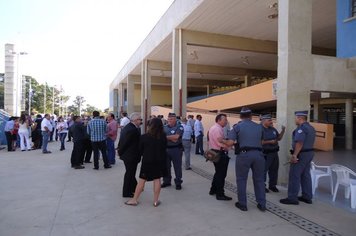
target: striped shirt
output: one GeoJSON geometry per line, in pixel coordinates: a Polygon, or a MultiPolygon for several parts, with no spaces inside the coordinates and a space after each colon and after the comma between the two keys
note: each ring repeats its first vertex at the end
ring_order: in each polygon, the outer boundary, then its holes
{"type": "Polygon", "coordinates": [[[94,117],[89,123],[87,127],[87,133],[89,134],[91,142],[100,142],[106,140],[106,137],[107,125],[105,120],[101,119],[98,117],[94,117]]]}

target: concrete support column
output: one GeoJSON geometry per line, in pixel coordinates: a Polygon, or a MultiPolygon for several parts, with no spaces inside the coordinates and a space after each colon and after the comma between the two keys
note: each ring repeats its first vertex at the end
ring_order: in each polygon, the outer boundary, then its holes
{"type": "MultiPolygon", "coordinates": [[[[284,125],[287,127],[284,138],[279,142],[280,150],[279,154],[280,158],[280,163],[284,163],[288,161],[290,157],[288,150],[290,149],[292,140],[292,132],[295,128],[295,122],[294,111],[299,110],[310,110],[310,89],[312,84],[313,76],[311,50],[312,5],[312,1],[308,0],[279,0],[278,31],[278,69],[277,92],[277,122],[279,126],[284,125]]],[[[289,166],[281,165],[279,171],[279,180],[281,184],[286,184],[288,181],[289,166]]]]}
{"type": "Polygon", "coordinates": [[[251,84],[251,77],[249,75],[245,75],[244,80],[245,82],[244,83],[245,87],[249,87],[251,84]]]}
{"type": "Polygon", "coordinates": [[[146,125],[149,118],[151,114],[151,75],[148,65],[149,61],[145,59],[145,60],[142,61],[141,70],[141,116],[143,120],[143,123],[141,131],[144,133],[146,132],[146,125]]]}
{"type": "Polygon", "coordinates": [[[130,114],[134,112],[134,80],[132,75],[128,75],[127,80],[127,113],[130,114]]]}
{"type": "Polygon", "coordinates": [[[186,117],[187,85],[187,43],[185,42],[183,33],[182,29],[174,29],[173,34],[172,57],[172,111],[178,115],[182,117],[186,117]]]}
{"type": "Polygon", "coordinates": [[[119,83],[118,90],[118,114],[120,115],[124,110],[124,99],[125,101],[124,94],[124,87],[123,83],[119,83]]]}
{"type": "Polygon", "coordinates": [[[118,102],[119,98],[119,93],[118,89],[114,89],[113,92],[112,98],[113,114],[116,116],[118,116],[119,112],[119,106],[118,104],[119,100],[118,102]]]}
{"type": "Polygon", "coordinates": [[[353,148],[353,99],[346,99],[345,104],[345,148],[348,150],[352,150],[353,148]]]}
{"type": "Polygon", "coordinates": [[[320,101],[318,100],[314,102],[313,105],[313,121],[317,121],[316,122],[320,120],[321,120],[320,113],[320,101]]]}

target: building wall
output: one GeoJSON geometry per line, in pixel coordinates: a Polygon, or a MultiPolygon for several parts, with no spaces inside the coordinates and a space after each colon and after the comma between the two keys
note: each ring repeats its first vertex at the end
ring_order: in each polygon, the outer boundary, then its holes
{"type": "Polygon", "coordinates": [[[356,17],[353,17],[353,19],[350,19],[351,15],[351,0],[338,0],[337,3],[337,57],[344,58],[356,57],[356,17]]]}
{"type": "MultiPolygon", "coordinates": [[[[172,103],[172,95],[171,88],[169,87],[163,89],[155,86],[153,86],[151,92],[151,102],[152,106],[158,105],[160,106],[167,105],[171,105],[172,103]]],[[[137,85],[135,88],[134,103],[135,107],[140,106],[141,106],[141,86],[137,85]]]]}

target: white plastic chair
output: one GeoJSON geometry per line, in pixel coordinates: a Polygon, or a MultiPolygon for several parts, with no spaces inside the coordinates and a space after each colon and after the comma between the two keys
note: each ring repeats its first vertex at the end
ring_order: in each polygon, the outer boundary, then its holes
{"type": "Polygon", "coordinates": [[[313,162],[311,162],[311,170],[310,170],[312,181],[312,186],[313,196],[315,193],[315,191],[318,186],[319,178],[324,177],[329,177],[330,179],[330,184],[331,194],[333,194],[333,181],[332,174],[330,166],[321,166],[317,165],[313,162]]]}
{"type": "Polygon", "coordinates": [[[339,185],[340,185],[344,186],[345,190],[345,197],[346,199],[350,198],[350,194],[351,196],[351,208],[355,209],[356,207],[356,173],[348,168],[344,166],[336,164],[332,164],[334,165],[331,165],[331,170],[335,172],[337,177],[337,181],[335,187],[335,189],[333,195],[333,201],[335,201],[339,185]],[[354,178],[350,178],[351,175],[354,178]]]}

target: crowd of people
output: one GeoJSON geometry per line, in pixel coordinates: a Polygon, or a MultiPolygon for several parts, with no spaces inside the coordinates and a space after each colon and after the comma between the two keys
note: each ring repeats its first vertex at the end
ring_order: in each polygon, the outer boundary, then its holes
{"type": "MultiPolygon", "coordinates": [[[[141,126],[143,122],[141,114],[135,112],[129,115],[123,111],[120,119],[116,120],[114,114],[110,114],[106,117],[100,116],[99,111],[94,111],[91,117],[78,116],[60,117],[56,118],[48,114],[36,116],[34,120],[29,116],[11,117],[5,126],[5,132],[8,144],[8,151],[15,151],[18,145],[23,152],[41,148],[43,155],[52,153],[47,148],[48,142],[60,140],[59,151],[65,150],[65,140],[68,136],[67,142],[73,141],[73,149],[71,155],[71,167],[75,169],[84,169],[84,163],[91,163],[91,157],[93,152],[94,169],[99,171],[99,159],[100,153],[104,164],[106,170],[116,163],[116,152],[125,165],[125,172],[123,182],[122,197],[130,199],[124,203],[135,207],[139,203],[138,199],[147,181],[153,181],[154,192],[153,204],[156,208],[161,203],[159,198],[161,189],[172,185],[172,165],[174,172],[174,182],[176,190],[182,190],[183,176],[183,152],[185,157],[184,168],[191,171],[190,161],[191,147],[195,143],[195,155],[204,155],[204,150],[210,149],[218,154],[220,158],[214,163],[215,171],[209,193],[218,200],[228,201],[233,199],[225,194],[224,187],[229,161],[229,151],[233,148],[236,156],[235,169],[238,192],[235,206],[243,211],[247,211],[246,188],[249,170],[251,169],[256,200],[258,210],[266,211],[266,192],[279,192],[277,186],[279,162],[279,147],[278,143],[283,137],[285,130],[284,125],[280,132],[274,128],[271,115],[267,114],[260,117],[261,124],[252,121],[252,112],[249,108],[243,107],[240,113],[240,121],[230,129],[228,118],[226,114],[218,114],[215,119],[215,123],[205,134],[201,115],[197,115],[195,120],[192,114],[182,118],[173,113],[169,113],[166,120],[163,115],[151,116],[147,123],[147,132],[141,135],[141,126]],[[141,166],[138,182],[136,178],[137,167],[141,161],[141,166]],[[207,135],[208,146],[204,149],[203,141],[204,135],[207,135]],[[115,143],[118,137],[118,129],[121,129],[117,149],[115,143]]],[[[311,204],[312,200],[311,179],[309,169],[314,155],[313,146],[315,139],[315,130],[307,121],[308,111],[296,111],[295,116],[296,128],[293,133],[293,140],[291,152],[288,192],[288,197],[280,200],[280,203],[297,205],[300,201],[311,204]],[[302,190],[302,196],[298,196],[300,186],[302,190]]]]}

